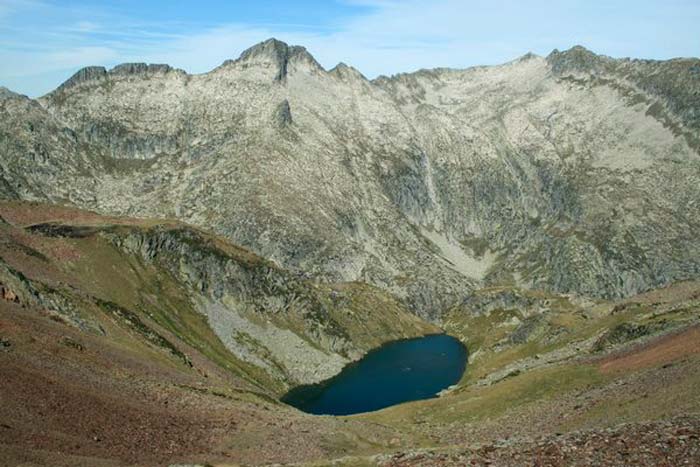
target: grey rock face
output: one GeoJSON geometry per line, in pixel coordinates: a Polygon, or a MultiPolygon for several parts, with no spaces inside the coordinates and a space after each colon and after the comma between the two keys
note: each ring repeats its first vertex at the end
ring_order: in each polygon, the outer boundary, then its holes
{"type": "Polygon", "coordinates": [[[99,66],[90,66],[82,68],[61,85],[56,91],[64,91],[81,84],[86,83],[97,83],[109,80],[110,77],[125,77],[134,76],[147,77],[159,74],[165,74],[172,72],[184,74],[181,70],[174,69],[168,65],[164,64],[128,63],[124,63],[114,67],[108,71],[103,67],[99,66]]]}
{"type": "Polygon", "coordinates": [[[128,63],[124,63],[116,66],[110,71],[110,75],[121,76],[162,74],[167,73],[173,70],[169,65],[165,64],[128,63]]]}
{"type": "Polygon", "coordinates": [[[292,115],[290,106],[289,101],[286,99],[281,102],[277,108],[276,113],[276,120],[280,128],[284,128],[293,123],[292,115]]]}
{"type": "Polygon", "coordinates": [[[107,78],[107,71],[104,67],[98,66],[89,66],[79,70],[59,87],[60,90],[66,90],[83,83],[88,82],[100,81],[107,78]]]}
{"type": "Polygon", "coordinates": [[[269,39],[207,74],[197,75],[141,64],[122,65],[107,73],[91,67],[39,101],[0,100],[0,194],[5,197],[65,201],[105,213],[176,218],[217,232],[298,274],[324,281],[366,281],[389,291],[424,316],[435,317],[482,285],[507,284],[594,297],[621,297],[675,281],[700,276],[700,241],[694,233],[700,228],[700,76],[698,59],[678,59],[664,62],[607,58],[578,47],[543,58],[531,54],[504,65],[463,70],[435,69],[370,80],[343,64],[327,72],[303,49],[269,39]]]}
{"type": "Polygon", "coordinates": [[[582,47],[578,46],[563,52],[554,51],[546,58],[555,74],[568,79],[583,79],[598,85],[606,85],[615,88],[630,101],[650,103],[647,113],[661,122],[675,134],[682,134],[696,151],[700,149],[700,141],[697,134],[700,129],[700,94],[696,91],[700,85],[700,59],[675,59],[666,61],[621,59],[617,60],[595,54],[582,47]],[[683,131],[683,125],[695,131],[683,131]],[[675,120],[680,120],[682,125],[677,125],[675,120]]]}
{"type": "Polygon", "coordinates": [[[156,262],[171,272],[194,295],[202,313],[207,315],[209,324],[222,341],[234,354],[264,369],[281,382],[315,382],[332,376],[352,358],[362,354],[363,350],[349,340],[347,333],[333,318],[329,310],[312,288],[297,277],[256,258],[244,260],[230,256],[223,250],[207,243],[198,232],[187,229],[174,230],[157,228],[149,231],[135,230],[125,235],[112,235],[112,241],[123,250],[140,256],[147,262],[156,262]],[[287,329],[291,323],[297,323],[298,328],[293,332],[287,329]],[[242,334],[256,344],[246,346],[242,334]],[[311,340],[316,345],[310,345],[299,335],[311,340]],[[256,321],[264,321],[265,325],[255,325],[256,321]]]}
{"type": "Polygon", "coordinates": [[[614,62],[606,57],[599,56],[592,52],[581,46],[575,46],[570,49],[562,52],[555,49],[547,58],[547,60],[551,66],[554,73],[560,74],[573,71],[602,73],[611,69],[614,62]]]}
{"type": "Polygon", "coordinates": [[[7,88],[2,86],[0,86],[0,100],[4,100],[15,99],[23,97],[19,94],[15,93],[7,88]]]}
{"type": "Polygon", "coordinates": [[[274,80],[279,82],[284,80],[287,76],[289,70],[290,64],[301,63],[306,65],[312,69],[321,71],[323,68],[305,48],[300,46],[290,46],[283,42],[273,38],[256,45],[248,49],[242,53],[238,60],[225,62],[224,65],[229,65],[235,63],[245,67],[250,66],[254,67],[261,62],[270,62],[274,71],[274,80]]]}

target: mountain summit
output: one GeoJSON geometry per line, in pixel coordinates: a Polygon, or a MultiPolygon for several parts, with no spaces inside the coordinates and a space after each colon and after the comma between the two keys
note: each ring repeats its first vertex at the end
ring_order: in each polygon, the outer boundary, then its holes
{"type": "Polygon", "coordinates": [[[305,68],[309,70],[323,70],[323,68],[305,48],[300,46],[291,46],[274,38],[271,38],[253,46],[243,52],[237,60],[231,60],[224,62],[224,66],[234,64],[239,66],[246,67],[265,65],[271,66],[274,73],[274,79],[277,81],[283,81],[286,77],[290,67],[295,68],[305,68]]]}

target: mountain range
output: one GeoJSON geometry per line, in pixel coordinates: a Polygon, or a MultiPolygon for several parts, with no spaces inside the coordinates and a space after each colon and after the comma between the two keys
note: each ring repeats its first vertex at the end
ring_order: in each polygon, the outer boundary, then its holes
{"type": "Polygon", "coordinates": [[[208,73],[194,76],[165,65],[125,64],[110,69],[85,67],[48,95],[35,100],[2,91],[0,194],[5,198],[67,203],[106,214],[178,219],[224,236],[293,272],[322,281],[361,281],[376,285],[404,301],[416,314],[433,319],[481,286],[504,284],[602,298],[620,298],[700,274],[700,242],[695,234],[700,220],[700,95],[700,61],[682,58],[665,62],[608,58],[579,47],[541,57],[529,54],[502,66],[427,70],[370,80],[345,63],[327,71],[303,48],[271,39],[255,46],[208,73]]]}
{"type": "Polygon", "coordinates": [[[588,461],[603,465],[677,463],[700,456],[697,388],[700,360],[700,59],[646,60],[608,58],[578,46],[541,57],[530,53],[500,66],[426,70],[369,79],[345,63],[326,71],[306,49],[270,38],[207,73],[194,75],[167,65],[138,63],[84,68],[47,95],[33,99],[0,87],[0,397],[0,459],[28,465],[161,465],[191,461],[253,464],[303,462],[321,465],[463,465],[470,460],[507,465],[520,456],[537,456],[556,466],[588,461]],[[291,387],[323,381],[385,342],[444,331],[460,339],[470,350],[466,374],[439,397],[348,418],[311,417],[278,401],[291,387]],[[611,452],[608,437],[623,443],[611,452]]]}

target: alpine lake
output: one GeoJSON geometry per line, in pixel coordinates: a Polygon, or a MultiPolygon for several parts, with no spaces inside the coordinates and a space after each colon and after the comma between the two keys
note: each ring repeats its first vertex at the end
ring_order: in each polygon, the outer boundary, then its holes
{"type": "Polygon", "coordinates": [[[453,337],[445,334],[437,334],[416,338],[390,342],[367,353],[362,359],[348,365],[336,376],[320,383],[295,387],[282,397],[282,401],[308,413],[322,415],[347,415],[372,411],[409,401],[436,397],[439,392],[458,382],[465,371],[467,360],[467,350],[461,342],[453,337]]]}

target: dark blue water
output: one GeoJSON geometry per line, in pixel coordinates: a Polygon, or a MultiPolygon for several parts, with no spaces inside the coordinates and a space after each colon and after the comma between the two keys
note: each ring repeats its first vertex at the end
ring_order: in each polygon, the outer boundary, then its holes
{"type": "Polygon", "coordinates": [[[286,394],[281,401],[313,414],[346,415],[371,411],[408,401],[434,397],[440,391],[458,382],[465,369],[467,358],[466,348],[456,339],[448,335],[440,334],[392,342],[370,352],[364,358],[344,368],[340,374],[322,383],[297,387],[286,394]]]}

